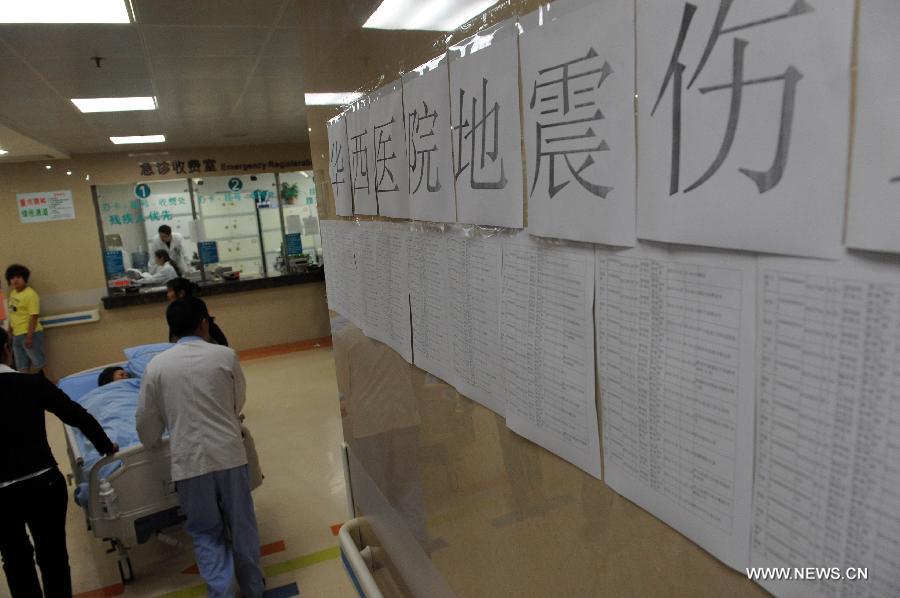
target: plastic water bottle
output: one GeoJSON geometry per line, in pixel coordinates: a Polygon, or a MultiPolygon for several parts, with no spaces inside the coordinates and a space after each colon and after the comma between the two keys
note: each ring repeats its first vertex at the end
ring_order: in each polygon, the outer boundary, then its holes
{"type": "Polygon", "coordinates": [[[119,513],[119,509],[117,495],[115,490],[109,482],[105,479],[101,479],[100,488],[98,495],[103,512],[105,518],[110,519],[116,518],[119,513]]]}

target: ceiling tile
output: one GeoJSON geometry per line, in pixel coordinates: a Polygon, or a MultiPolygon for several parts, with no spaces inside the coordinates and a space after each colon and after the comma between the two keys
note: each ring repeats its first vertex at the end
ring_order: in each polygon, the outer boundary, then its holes
{"type": "Polygon", "coordinates": [[[105,25],[81,25],[0,25],[0,36],[18,52],[30,60],[39,58],[58,57],[78,57],[86,59],[94,55],[107,56],[142,56],[143,53],[136,26],[123,24],[105,25]]]}
{"type": "Polygon", "coordinates": [[[283,0],[254,0],[250,2],[246,0],[132,0],[138,22],[142,24],[195,25],[212,27],[217,26],[272,26],[283,0]]]}
{"type": "Polygon", "coordinates": [[[91,59],[78,56],[71,57],[41,58],[29,61],[32,66],[45,78],[49,80],[63,80],[97,82],[120,78],[142,78],[149,79],[149,73],[145,59],[139,56],[113,56],[102,61],[99,69],[91,59]]]}
{"type": "Polygon", "coordinates": [[[255,57],[243,56],[229,58],[201,57],[180,57],[176,58],[152,57],[154,75],[158,80],[167,79],[181,80],[183,85],[185,80],[199,80],[203,79],[216,80],[237,80],[242,84],[251,73],[256,60],[255,57]]]}
{"type": "Polygon", "coordinates": [[[166,57],[212,57],[257,56],[266,40],[270,30],[266,29],[243,27],[215,28],[144,26],[144,33],[150,54],[155,58],[166,57]]]}
{"type": "Polygon", "coordinates": [[[129,97],[140,96],[151,96],[155,93],[152,83],[149,78],[116,78],[100,76],[92,77],[73,77],[62,80],[58,79],[50,79],[49,83],[61,94],[67,98],[129,97]]]}

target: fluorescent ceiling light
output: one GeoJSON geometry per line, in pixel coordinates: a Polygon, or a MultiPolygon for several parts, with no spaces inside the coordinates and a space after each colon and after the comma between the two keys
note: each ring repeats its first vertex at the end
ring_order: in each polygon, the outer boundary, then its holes
{"type": "Polygon", "coordinates": [[[110,137],[113,144],[130,144],[153,143],[161,143],[166,141],[165,136],[161,134],[157,135],[130,136],[110,137]]]}
{"type": "Polygon", "coordinates": [[[9,153],[8,150],[2,149],[0,149],[0,156],[5,155],[9,153]]]}
{"type": "Polygon", "coordinates": [[[110,112],[132,111],[157,110],[157,102],[155,97],[144,96],[139,97],[99,98],[88,98],[78,99],[74,98],[70,101],[83,113],[110,112]]]}
{"type": "Polygon", "coordinates": [[[498,0],[384,0],[362,27],[364,28],[444,31],[453,31],[488,8],[495,4],[498,0]]]}
{"type": "Polygon", "coordinates": [[[360,92],[331,92],[329,93],[308,93],[304,94],[305,104],[309,106],[316,105],[341,105],[350,104],[364,95],[360,92]]]}
{"type": "Polygon", "coordinates": [[[0,5],[0,23],[130,23],[131,19],[126,4],[126,0],[92,0],[79,2],[72,0],[4,0],[0,5]]]}

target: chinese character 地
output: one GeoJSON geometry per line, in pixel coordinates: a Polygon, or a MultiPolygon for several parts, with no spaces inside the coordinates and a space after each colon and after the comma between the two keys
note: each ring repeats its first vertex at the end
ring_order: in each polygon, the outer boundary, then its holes
{"type": "MultiPolygon", "coordinates": [[[[782,73],[770,76],[744,78],[744,58],[749,44],[747,40],[736,37],[732,40],[731,82],[705,86],[698,89],[701,94],[730,90],[729,114],[722,143],[712,163],[698,179],[684,189],[686,194],[707,182],[723,165],[734,143],[739,122],[744,88],[753,85],[782,82],[782,95],[778,140],[773,161],[769,169],[762,171],[741,168],[737,170],[754,181],[760,194],[769,191],[781,181],[786,168],[791,137],[797,86],[803,75],[794,65],[788,65],[782,73]]],[[[680,62],[680,56],[697,8],[695,4],[685,3],[678,35],[670,61],[651,113],[653,117],[668,87],[672,84],[672,141],[669,191],[671,196],[679,191],[682,124],[681,120],[684,91],[691,89],[707,63],[721,37],[728,34],[807,14],[814,10],[806,0],[794,0],[791,6],[783,13],[731,26],[726,26],[727,15],[735,0],[720,0],[717,16],[701,57],[687,86],[683,89],[683,77],[686,65],[680,62]]]]}
{"type": "Polygon", "coordinates": [[[499,120],[501,107],[497,101],[488,111],[488,80],[482,77],[481,110],[479,119],[478,107],[479,101],[477,96],[471,97],[471,121],[464,119],[465,89],[459,89],[459,124],[454,128],[458,130],[455,175],[456,180],[468,169],[471,189],[504,189],[508,181],[505,175],[504,160],[499,155],[499,135],[500,129],[499,120]],[[483,174],[487,169],[486,157],[490,159],[492,165],[496,164],[499,156],[499,174],[489,180],[476,180],[476,162],[478,172],[483,174]],[[468,161],[463,164],[464,152],[468,161]],[[466,148],[463,147],[466,140],[470,140],[466,148]],[[489,135],[493,142],[488,146],[489,135]]]}
{"type": "Polygon", "coordinates": [[[604,199],[614,189],[589,180],[587,170],[596,163],[595,155],[610,149],[605,140],[598,139],[594,127],[605,118],[599,106],[599,91],[604,83],[613,73],[611,66],[605,60],[601,65],[598,53],[592,46],[585,55],[538,71],[538,78],[534,82],[529,108],[540,112],[536,125],[536,160],[535,173],[531,191],[532,196],[540,179],[543,163],[548,162],[549,177],[548,190],[550,198],[554,197],[572,181],[568,180],[557,183],[557,164],[559,157],[564,160],[573,178],[586,190],[593,195],[604,199]],[[577,157],[584,154],[583,160],[578,165],[577,157]]]}

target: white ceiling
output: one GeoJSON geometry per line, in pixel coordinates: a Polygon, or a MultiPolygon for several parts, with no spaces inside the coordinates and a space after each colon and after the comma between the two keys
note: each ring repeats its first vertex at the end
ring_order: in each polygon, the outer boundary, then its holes
{"type": "Polygon", "coordinates": [[[301,4],[301,0],[132,0],[137,23],[117,25],[0,25],[0,128],[0,146],[11,151],[0,161],[78,153],[123,151],[108,140],[112,136],[164,133],[168,140],[164,145],[129,146],[136,149],[209,145],[227,145],[308,141],[303,94],[305,90],[300,43],[301,4]],[[68,99],[79,97],[155,96],[160,103],[157,111],[81,114],[68,99]],[[94,56],[104,57],[99,69],[90,58],[94,56]]]}

